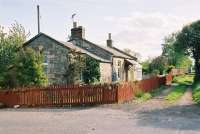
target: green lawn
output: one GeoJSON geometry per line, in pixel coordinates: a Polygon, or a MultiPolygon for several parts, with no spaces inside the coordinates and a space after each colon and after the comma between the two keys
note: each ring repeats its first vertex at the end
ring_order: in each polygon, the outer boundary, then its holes
{"type": "Polygon", "coordinates": [[[186,74],[188,75],[175,76],[173,80],[173,83],[177,83],[179,85],[175,87],[174,88],[165,98],[168,102],[172,103],[176,101],[181,98],[181,95],[182,97],[187,89],[187,86],[192,84],[193,82],[194,75],[192,74],[186,74]]]}
{"type": "Polygon", "coordinates": [[[192,74],[188,74],[186,75],[176,76],[173,78],[173,82],[176,83],[186,85],[191,85],[193,83],[194,75],[192,74]]]}
{"type": "Polygon", "coordinates": [[[175,87],[165,98],[165,100],[166,100],[170,103],[172,103],[176,101],[181,98],[181,95],[182,97],[187,89],[186,85],[179,85],[175,87]]]}

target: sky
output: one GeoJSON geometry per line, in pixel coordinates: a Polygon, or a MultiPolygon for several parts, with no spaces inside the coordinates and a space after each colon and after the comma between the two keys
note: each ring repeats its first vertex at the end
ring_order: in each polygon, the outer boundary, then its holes
{"type": "Polygon", "coordinates": [[[40,5],[41,21],[41,32],[45,33],[58,40],[67,41],[70,34],[70,30],[72,27],[71,15],[76,13],[75,19],[78,23],[78,25],[85,27],[86,33],[86,39],[101,45],[106,45],[106,41],[108,33],[112,33],[113,45],[121,49],[128,48],[141,54],[143,60],[149,57],[154,57],[160,55],[162,51],[162,44],[165,37],[173,32],[180,31],[183,26],[199,19],[200,17],[200,7],[199,9],[200,1],[198,0],[0,0],[0,25],[8,28],[13,23],[16,21],[24,26],[27,31],[30,31],[31,35],[30,38],[37,34],[37,16],[36,7],[38,3],[40,5]]]}

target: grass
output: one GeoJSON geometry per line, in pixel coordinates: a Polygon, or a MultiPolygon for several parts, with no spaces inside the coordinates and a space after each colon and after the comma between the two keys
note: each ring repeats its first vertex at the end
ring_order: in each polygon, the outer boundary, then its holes
{"type": "Polygon", "coordinates": [[[135,99],[137,103],[141,103],[151,99],[151,98],[156,96],[160,94],[164,89],[167,89],[163,86],[161,86],[161,87],[150,92],[146,92],[146,93],[141,90],[138,90],[135,95],[135,99]]]}
{"type": "Polygon", "coordinates": [[[194,75],[192,74],[188,74],[186,75],[176,76],[173,78],[173,82],[176,83],[186,85],[191,85],[193,83],[194,75]]]}
{"type": "Polygon", "coordinates": [[[194,75],[192,74],[186,74],[188,75],[175,76],[173,80],[173,83],[177,83],[179,85],[175,87],[165,98],[165,101],[166,99],[169,103],[173,103],[179,99],[183,96],[187,89],[187,85],[191,85],[193,83],[194,75]]]}
{"type": "Polygon", "coordinates": [[[135,99],[136,103],[141,103],[146,101],[152,98],[152,95],[150,93],[146,93],[140,90],[136,92],[135,95],[135,99]]]}
{"type": "MultiPolygon", "coordinates": [[[[166,101],[170,103],[173,103],[182,97],[187,89],[187,85],[191,85],[193,82],[194,75],[190,74],[186,74],[188,75],[183,75],[174,77],[173,82],[173,83],[177,83],[179,85],[175,87],[165,98],[166,101]]],[[[146,101],[152,98],[153,97],[160,95],[163,90],[167,88],[164,86],[163,86],[150,92],[148,92],[146,93],[140,90],[137,91],[135,95],[135,99],[137,103],[141,103],[146,101]]],[[[199,83],[199,88],[198,92],[199,91],[197,95],[195,96],[199,96],[199,104],[200,102],[200,85],[199,83]]]]}
{"type": "Polygon", "coordinates": [[[173,103],[182,97],[187,89],[186,85],[179,85],[175,87],[165,98],[165,101],[166,99],[169,103],[173,103]]]}

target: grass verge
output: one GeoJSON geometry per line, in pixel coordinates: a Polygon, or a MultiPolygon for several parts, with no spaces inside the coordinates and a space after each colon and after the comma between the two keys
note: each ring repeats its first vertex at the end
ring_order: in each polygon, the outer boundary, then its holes
{"type": "Polygon", "coordinates": [[[135,99],[136,103],[142,103],[152,98],[152,97],[159,96],[157,95],[161,94],[161,92],[165,89],[167,88],[165,86],[161,86],[161,87],[154,90],[150,92],[143,92],[142,90],[138,90],[135,94],[135,99]]]}
{"type": "Polygon", "coordinates": [[[183,96],[187,89],[186,85],[179,85],[175,87],[165,98],[166,101],[167,99],[167,102],[172,103],[173,103],[179,99],[182,97],[180,96],[183,96]]]}

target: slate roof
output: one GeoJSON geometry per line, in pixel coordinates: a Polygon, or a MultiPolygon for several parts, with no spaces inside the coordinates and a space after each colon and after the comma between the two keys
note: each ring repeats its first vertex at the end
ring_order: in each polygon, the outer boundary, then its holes
{"type": "Polygon", "coordinates": [[[84,54],[86,54],[91,57],[97,60],[104,62],[111,62],[111,61],[104,59],[96,55],[92,54],[92,53],[87,51],[87,50],[81,48],[69,42],[65,42],[61,41],[59,42],[65,45],[65,46],[71,48],[69,49],[75,50],[84,54]]]}
{"type": "Polygon", "coordinates": [[[111,61],[104,59],[103,58],[93,54],[89,52],[88,51],[81,48],[77,46],[76,46],[69,42],[59,41],[53,38],[48,35],[43,33],[40,33],[38,34],[32,38],[28,41],[23,44],[23,47],[25,47],[29,45],[29,43],[30,43],[36,39],[43,35],[44,36],[55,42],[59,45],[63,46],[69,49],[74,50],[77,52],[88,55],[89,56],[99,61],[103,62],[110,63],[111,61]]]}
{"type": "MultiPolygon", "coordinates": [[[[85,39],[80,39],[86,42],[87,43],[89,43],[98,47],[105,50],[106,51],[112,54],[113,56],[127,59],[132,59],[136,61],[137,61],[137,58],[136,57],[126,53],[123,51],[115,47],[110,47],[106,46],[98,45],[85,39]]],[[[70,41],[74,40],[72,39],[70,40],[68,41],[70,41]]]]}

